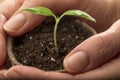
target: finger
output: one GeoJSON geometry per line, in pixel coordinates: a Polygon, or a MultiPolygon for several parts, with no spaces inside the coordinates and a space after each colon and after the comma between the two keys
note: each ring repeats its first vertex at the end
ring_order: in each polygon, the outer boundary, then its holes
{"type": "Polygon", "coordinates": [[[14,13],[21,5],[24,1],[25,0],[3,0],[0,4],[0,14],[4,15],[6,18],[7,19],[9,19],[14,13]]]}
{"type": "Polygon", "coordinates": [[[0,33],[4,35],[5,37],[5,32],[3,28],[3,26],[6,21],[6,17],[4,15],[0,14],[0,33]]]}
{"type": "Polygon", "coordinates": [[[6,44],[5,40],[6,42],[5,37],[5,33],[3,29],[3,24],[4,24],[6,20],[4,16],[2,15],[0,15],[0,66],[2,66],[5,61],[6,57],[6,44]]]}
{"type": "Polygon", "coordinates": [[[22,9],[27,8],[34,7],[43,6],[51,9],[55,12],[61,12],[66,10],[70,8],[74,8],[78,7],[76,5],[80,5],[79,3],[83,2],[82,1],[82,0],[78,3],[78,1],[74,0],[69,1],[69,0],[60,1],[52,0],[53,1],[49,0],[45,1],[43,0],[37,1],[39,0],[25,0],[24,4],[21,6],[21,7],[9,21],[4,25],[4,29],[11,35],[15,35],[14,36],[20,35],[31,30],[40,24],[44,19],[44,17],[42,16],[37,15],[29,13],[30,12],[21,11],[22,9]],[[72,4],[77,4],[75,5],[72,4]]]}
{"type": "Polygon", "coordinates": [[[69,72],[78,73],[90,70],[97,67],[111,59],[115,56],[120,52],[120,35],[119,37],[120,31],[120,20],[117,21],[117,22],[113,24],[111,28],[104,32],[96,35],[88,39],[79,45],[72,51],[70,53],[65,59],[64,62],[64,66],[69,72]]]}
{"type": "Polygon", "coordinates": [[[87,72],[82,74],[77,75],[76,78],[82,80],[119,80],[120,78],[120,54],[118,58],[117,56],[116,59],[114,59],[107,63],[98,68],[87,72]]]}
{"type": "Polygon", "coordinates": [[[4,76],[9,79],[31,79],[35,80],[33,79],[47,80],[59,79],[63,80],[64,79],[71,78],[72,76],[68,74],[64,73],[50,72],[46,72],[36,68],[24,66],[16,66],[11,68],[6,72],[5,72],[4,76]]]}
{"type": "Polygon", "coordinates": [[[8,70],[0,70],[0,80],[4,79],[3,80],[5,79],[4,73],[8,70]]]}

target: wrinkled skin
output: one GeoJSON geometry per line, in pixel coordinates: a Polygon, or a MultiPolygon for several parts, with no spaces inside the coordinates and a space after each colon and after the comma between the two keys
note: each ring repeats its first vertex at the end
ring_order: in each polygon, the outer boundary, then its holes
{"type": "Polygon", "coordinates": [[[120,79],[120,53],[120,35],[119,37],[120,31],[120,19],[119,21],[120,15],[120,0],[45,0],[47,1],[41,0],[3,0],[5,1],[0,0],[0,52],[0,67],[1,65],[0,72],[0,77],[11,79],[57,79],[55,78],[62,79],[79,79],[83,80],[88,79],[92,79],[99,80],[104,79],[108,80],[111,79],[115,80],[116,77],[116,79],[120,79]],[[97,22],[97,23],[92,22],[84,20],[86,22],[94,28],[95,28],[98,33],[98,34],[95,35],[86,40],[82,43],[80,44],[67,55],[63,63],[65,68],[69,73],[68,73],[46,72],[32,67],[24,66],[18,66],[12,67],[8,70],[7,71],[4,67],[4,63],[6,58],[6,43],[7,33],[8,35],[17,36],[23,34],[31,30],[45,19],[43,16],[34,15],[30,13],[26,12],[21,12],[21,10],[27,7],[34,7],[38,6],[43,6],[47,7],[51,9],[56,13],[61,13],[69,9],[78,9],[86,11],[88,13],[95,18],[96,18],[97,22]],[[68,74],[71,73],[75,75],[68,74]]]}

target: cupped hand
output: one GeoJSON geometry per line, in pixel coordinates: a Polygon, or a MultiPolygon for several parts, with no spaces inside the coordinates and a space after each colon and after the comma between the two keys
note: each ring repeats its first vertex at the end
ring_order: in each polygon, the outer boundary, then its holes
{"type": "MultiPolygon", "coordinates": [[[[120,43],[120,36],[119,38],[120,31],[119,29],[120,25],[120,21],[118,20],[120,17],[120,13],[119,8],[120,8],[119,4],[119,0],[113,0],[115,1],[107,0],[78,0],[80,1],[74,0],[70,0],[72,1],[66,0],[62,0],[58,1],[54,0],[46,0],[48,1],[40,0],[42,1],[34,0],[15,0],[9,1],[11,0],[4,0],[0,5],[0,14],[4,16],[5,16],[7,22],[4,25],[4,29],[9,35],[16,36],[23,34],[31,30],[36,26],[42,22],[45,18],[41,16],[30,14],[32,13],[25,12],[21,12],[22,9],[29,7],[43,6],[47,7],[51,9],[56,13],[61,13],[69,9],[79,9],[83,10],[87,12],[97,20],[97,23],[93,23],[85,20],[90,25],[94,27],[100,33],[86,40],[71,51],[65,59],[64,62],[64,66],[67,71],[71,73],[78,73],[74,75],[72,75],[67,73],[47,72],[42,71],[38,69],[32,67],[20,66],[16,66],[11,68],[6,72],[4,74],[5,77],[13,79],[23,79],[21,78],[34,79],[36,78],[41,79],[57,79],[55,78],[62,79],[110,79],[119,78],[120,73],[119,70],[120,65],[119,61],[120,61],[119,55],[120,49],[119,51],[120,43]]],[[[5,50],[6,46],[4,45],[3,47],[3,42],[5,45],[5,38],[2,33],[2,38],[0,38],[2,43],[2,48],[0,47],[3,51],[3,53],[0,52],[0,53],[5,55],[5,50]]],[[[0,63],[3,64],[5,58],[6,57],[1,57],[0,61],[4,60],[0,63]]]]}
{"type": "Polygon", "coordinates": [[[73,80],[116,80],[120,79],[120,61],[120,57],[119,52],[120,52],[119,48],[120,44],[120,38],[119,36],[120,32],[119,27],[120,29],[120,20],[119,20],[111,26],[108,30],[102,33],[96,35],[85,41],[73,50],[66,58],[64,62],[65,68],[69,71],[67,72],[74,73],[78,73],[76,74],[63,73],[53,72],[46,72],[32,67],[22,66],[16,66],[11,68],[6,72],[4,74],[5,77],[12,79],[39,79],[44,80],[42,79],[48,80],[52,80],[57,79],[64,80],[64,79],[68,80],[72,79],[73,80]]]}

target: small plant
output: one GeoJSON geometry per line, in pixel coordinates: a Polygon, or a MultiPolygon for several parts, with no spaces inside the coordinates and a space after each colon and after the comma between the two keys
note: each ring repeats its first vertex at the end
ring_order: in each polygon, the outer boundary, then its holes
{"type": "Polygon", "coordinates": [[[97,21],[88,14],[83,11],[79,10],[69,10],[65,12],[59,17],[54,14],[51,10],[45,7],[35,7],[33,8],[27,8],[23,10],[26,11],[33,13],[34,14],[36,14],[46,16],[53,16],[55,20],[54,33],[54,40],[55,52],[58,53],[57,39],[56,35],[57,29],[57,27],[61,19],[66,15],[77,16],[88,19],[89,20],[96,22],[97,21]]]}

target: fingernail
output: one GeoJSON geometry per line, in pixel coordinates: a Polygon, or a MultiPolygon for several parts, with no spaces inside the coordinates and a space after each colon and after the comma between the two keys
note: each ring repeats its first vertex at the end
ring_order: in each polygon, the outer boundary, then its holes
{"type": "Polygon", "coordinates": [[[69,57],[64,61],[64,67],[70,72],[74,73],[78,73],[84,70],[89,64],[89,59],[86,53],[80,51],[80,52],[75,53],[69,57]]]}
{"type": "Polygon", "coordinates": [[[24,25],[26,21],[26,16],[25,18],[24,14],[17,14],[17,15],[13,17],[7,22],[6,23],[4,26],[4,29],[7,31],[13,32],[17,31],[24,26],[24,25]]]}
{"type": "Polygon", "coordinates": [[[19,76],[21,75],[16,72],[12,70],[8,70],[8,71],[4,73],[4,75],[6,78],[13,79],[21,79],[23,77],[19,76]]]}

